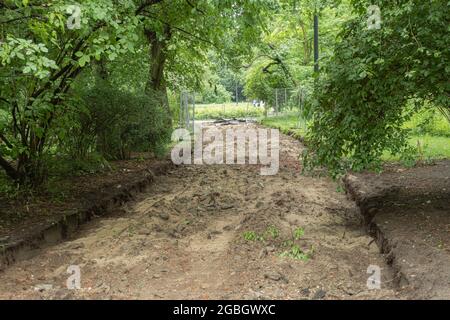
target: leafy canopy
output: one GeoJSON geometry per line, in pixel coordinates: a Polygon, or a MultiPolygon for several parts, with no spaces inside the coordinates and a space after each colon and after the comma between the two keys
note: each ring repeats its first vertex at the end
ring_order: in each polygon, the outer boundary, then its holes
{"type": "Polygon", "coordinates": [[[380,168],[380,157],[385,149],[395,154],[407,149],[407,132],[403,127],[404,122],[410,117],[411,113],[421,107],[426,99],[443,110],[449,110],[450,80],[450,19],[449,15],[450,3],[446,0],[432,0],[428,1],[414,0],[382,0],[374,2],[380,7],[382,15],[381,29],[369,29],[367,10],[373,1],[358,0],[353,2],[356,17],[346,24],[339,36],[342,40],[336,43],[333,55],[329,57],[317,83],[314,116],[308,138],[311,148],[304,156],[309,168],[322,164],[329,168],[332,175],[336,176],[349,169],[358,171],[369,168],[380,168]],[[414,108],[407,108],[412,103],[414,108]]]}

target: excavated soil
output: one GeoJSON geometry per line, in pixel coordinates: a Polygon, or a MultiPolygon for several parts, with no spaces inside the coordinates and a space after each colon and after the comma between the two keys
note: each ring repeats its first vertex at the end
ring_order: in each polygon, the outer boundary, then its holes
{"type": "Polygon", "coordinates": [[[450,299],[450,161],[441,161],[434,165],[408,169],[393,167],[379,175],[369,173],[347,176],[345,180],[348,191],[358,204],[369,227],[369,231],[377,240],[378,244],[392,268],[396,273],[396,285],[403,289],[403,293],[411,298],[430,299],[450,299]]]}
{"type": "Polygon", "coordinates": [[[280,135],[280,172],[274,176],[261,176],[258,166],[180,166],[155,179],[150,188],[133,202],[125,205],[110,216],[96,219],[83,226],[78,234],[63,243],[42,249],[34,258],[18,262],[0,273],[0,298],[5,299],[196,299],[401,299],[406,296],[394,286],[395,278],[372,238],[367,235],[362,219],[355,204],[338,191],[337,185],[327,178],[302,176],[298,158],[303,146],[291,137],[280,135]],[[79,265],[81,272],[81,290],[66,289],[67,269],[70,265],[79,265]],[[367,268],[372,265],[381,267],[382,283],[380,290],[369,290],[367,286],[367,268]],[[305,259],[296,259],[284,254],[294,245],[308,255],[305,259]],[[293,234],[302,227],[305,234],[297,240],[293,234]]]}
{"type": "Polygon", "coordinates": [[[116,196],[122,192],[128,193],[132,187],[140,184],[144,184],[148,177],[163,171],[171,165],[170,160],[144,159],[147,155],[142,153],[142,160],[115,161],[111,163],[114,169],[105,169],[104,172],[61,178],[53,177],[55,181],[51,187],[47,186],[51,191],[45,189],[36,191],[33,195],[22,194],[13,199],[0,193],[0,245],[26,238],[39,232],[40,229],[59,221],[69,213],[89,209],[99,204],[106,199],[116,196]]]}

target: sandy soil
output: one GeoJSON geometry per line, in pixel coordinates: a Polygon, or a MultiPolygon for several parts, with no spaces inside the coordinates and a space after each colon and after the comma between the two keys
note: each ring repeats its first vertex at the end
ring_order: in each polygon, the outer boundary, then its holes
{"type": "Polygon", "coordinates": [[[14,197],[0,193],[0,245],[4,244],[3,240],[7,238],[7,242],[25,239],[31,235],[35,234],[37,230],[58,221],[69,213],[76,211],[84,211],[103,201],[108,197],[116,195],[122,190],[129,190],[133,184],[140,182],[147,175],[151,172],[157,173],[167,165],[168,161],[155,159],[153,155],[146,153],[134,154],[135,159],[110,162],[107,168],[94,173],[85,173],[81,175],[65,176],[52,176],[46,185],[42,186],[32,193],[22,192],[14,197]]]}
{"type": "Polygon", "coordinates": [[[396,270],[398,287],[402,288],[402,292],[412,298],[425,299],[450,299],[450,161],[439,161],[432,165],[408,169],[393,167],[379,175],[368,173],[346,176],[347,188],[360,207],[362,213],[370,227],[370,231],[376,238],[393,270],[396,270]]]}
{"type": "Polygon", "coordinates": [[[356,207],[329,178],[315,178],[302,175],[298,159],[303,146],[288,136],[281,136],[280,173],[267,177],[260,176],[258,166],[180,166],[157,179],[148,191],[107,218],[97,219],[83,227],[77,236],[61,244],[40,250],[35,258],[19,262],[0,274],[0,299],[72,299],[76,298],[95,299],[382,299],[403,298],[402,292],[393,289],[391,273],[372,238],[367,235],[356,207]],[[367,290],[367,270],[370,265],[379,265],[382,271],[382,290],[367,290]],[[66,289],[67,269],[70,265],[78,265],[81,270],[81,290],[66,289]],[[283,253],[290,249],[294,243],[311,256],[305,260],[283,257],[283,253]],[[299,240],[293,239],[294,230],[304,228],[304,236],[299,240]],[[243,235],[249,233],[265,237],[254,241],[246,240],[243,235]]]}

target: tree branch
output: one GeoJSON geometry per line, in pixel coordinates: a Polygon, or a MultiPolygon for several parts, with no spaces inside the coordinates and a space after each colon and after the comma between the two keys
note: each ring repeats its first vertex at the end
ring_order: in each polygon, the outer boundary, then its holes
{"type": "Polygon", "coordinates": [[[194,39],[208,44],[214,47],[219,50],[221,49],[216,45],[216,44],[209,40],[202,38],[187,31],[179,27],[173,26],[169,23],[155,16],[148,12],[144,12],[149,15],[147,16],[156,20],[157,20],[162,23],[166,26],[170,27],[170,28],[180,32],[194,39]]]}
{"type": "Polygon", "coordinates": [[[151,6],[155,5],[164,1],[165,0],[146,0],[138,7],[135,13],[136,15],[140,15],[144,10],[151,6]]]}
{"type": "Polygon", "coordinates": [[[5,136],[1,133],[0,134],[0,139],[5,143],[8,148],[12,149],[13,147],[12,145],[5,136]]]}
{"type": "Polygon", "coordinates": [[[19,175],[16,169],[4,158],[0,154],[0,166],[4,169],[6,173],[10,178],[14,180],[18,180],[19,179],[19,175]]]}
{"type": "Polygon", "coordinates": [[[39,20],[45,21],[48,19],[43,19],[45,18],[39,15],[31,15],[29,16],[25,16],[19,17],[4,21],[0,21],[0,24],[7,24],[22,20],[36,18],[40,19],[39,20]]]}
{"type": "Polygon", "coordinates": [[[186,1],[190,7],[196,9],[196,10],[204,15],[206,15],[205,10],[204,12],[201,8],[200,10],[197,5],[192,4],[190,0],[186,0],[186,1]]]}

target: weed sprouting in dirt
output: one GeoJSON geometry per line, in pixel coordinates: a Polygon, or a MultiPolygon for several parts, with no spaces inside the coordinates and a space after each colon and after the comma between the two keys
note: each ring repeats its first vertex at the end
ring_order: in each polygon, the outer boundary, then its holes
{"type": "Polygon", "coordinates": [[[293,244],[289,249],[285,251],[280,254],[280,257],[288,257],[296,260],[307,261],[313,256],[314,249],[311,246],[311,249],[307,251],[306,252],[302,250],[298,244],[293,244]]]}
{"type": "Polygon", "coordinates": [[[275,240],[280,237],[280,232],[276,227],[272,225],[267,228],[263,234],[258,234],[257,232],[253,231],[248,231],[244,232],[243,236],[246,241],[258,241],[265,242],[269,240],[275,240]]]}
{"type": "Polygon", "coordinates": [[[314,252],[314,248],[312,246],[308,251],[303,250],[297,242],[301,240],[305,234],[305,229],[302,227],[298,227],[292,231],[292,239],[283,242],[283,247],[288,248],[280,254],[280,257],[288,257],[296,260],[307,261],[313,257],[314,252]]]}
{"type": "Polygon", "coordinates": [[[292,230],[291,231],[291,237],[288,239],[280,239],[281,233],[275,226],[271,225],[261,234],[254,231],[248,231],[244,232],[243,236],[246,241],[253,242],[264,242],[267,246],[268,244],[272,245],[279,246],[284,249],[279,255],[279,257],[286,257],[291,258],[296,260],[307,261],[313,257],[314,251],[313,247],[306,251],[302,249],[299,243],[303,238],[305,234],[305,229],[302,227],[298,227],[292,230]]]}
{"type": "Polygon", "coordinates": [[[243,236],[246,241],[264,241],[264,237],[260,235],[253,231],[248,231],[244,232],[243,236]]]}
{"type": "Polygon", "coordinates": [[[304,228],[300,227],[299,227],[295,229],[293,233],[293,236],[295,240],[299,240],[304,236],[305,232],[304,228]]]}
{"type": "Polygon", "coordinates": [[[279,237],[280,233],[280,232],[277,228],[273,226],[269,226],[266,231],[266,234],[270,237],[275,240],[276,239],[279,237]]]}

